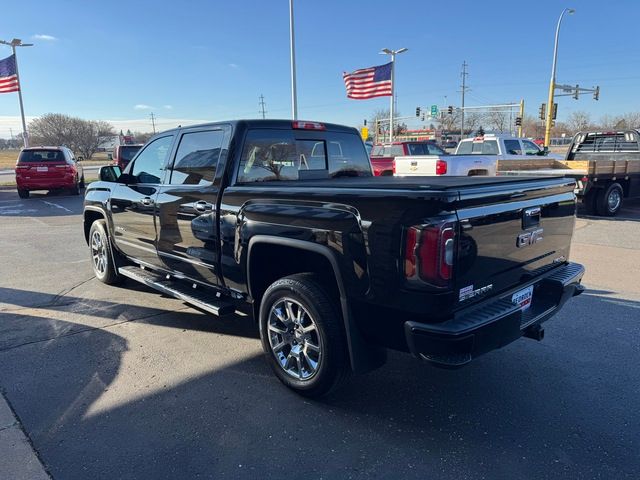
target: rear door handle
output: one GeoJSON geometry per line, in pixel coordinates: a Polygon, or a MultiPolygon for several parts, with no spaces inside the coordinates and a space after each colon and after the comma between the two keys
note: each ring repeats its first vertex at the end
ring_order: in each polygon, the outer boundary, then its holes
{"type": "Polygon", "coordinates": [[[149,197],[145,197],[141,200],[141,204],[147,206],[151,205],[155,202],[149,197]]]}
{"type": "Polygon", "coordinates": [[[199,212],[205,212],[211,210],[212,210],[212,204],[209,203],[204,201],[199,201],[194,204],[195,211],[196,210],[199,212]]]}

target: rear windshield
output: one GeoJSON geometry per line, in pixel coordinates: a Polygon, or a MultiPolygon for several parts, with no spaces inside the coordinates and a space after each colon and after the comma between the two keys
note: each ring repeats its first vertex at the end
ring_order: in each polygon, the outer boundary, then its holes
{"type": "Polygon", "coordinates": [[[20,155],[18,163],[27,163],[50,162],[65,162],[66,160],[64,154],[61,150],[47,149],[39,149],[37,150],[23,150],[20,155]]]}
{"type": "Polygon", "coordinates": [[[246,138],[238,173],[238,183],[281,180],[297,180],[306,178],[372,176],[369,160],[361,138],[356,134],[333,132],[323,132],[309,136],[309,131],[299,134],[295,131],[268,129],[249,130],[246,138]]]}
{"type": "Polygon", "coordinates": [[[404,151],[402,145],[377,145],[372,148],[371,154],[372,157],[389,157],[404,156],[404,151]]]}
{"type": "Polygon", "coordinates": [[[120,149],[120,159],[127,162],[131,160],[139,150],[140,150],[141,146],[121,146],[120,149]]]}
{"type": "Polygon", "coordinates": [[[461,141],[455,154],[474,154],[497,155],[498,151],[497,141],[493,140],[488,140],[480,142],[469,141],[461,141]]]}

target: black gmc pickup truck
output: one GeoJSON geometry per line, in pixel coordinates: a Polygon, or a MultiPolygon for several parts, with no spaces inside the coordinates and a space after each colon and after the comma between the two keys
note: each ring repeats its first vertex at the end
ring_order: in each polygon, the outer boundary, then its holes
{"type": "Polygon", "coordinates": [[[523,336],[542,340],[542,323],[555,314],[569,298],[582,292],[583,266],[568,261],[576,204],[573,181],[561,178],[461,177],[374,177],[363,143],[354,128],[312,122],[273,120],[246,120],[179,128],[158,134],[145,145],[122,173],[115,165],[101,168],[100,180],[87,187],[84,212],[84,231],[96,277],[107,284],[130,278],[219,316],[241,310],[255,317],[268,361],[281,381],[304,396],[323,395],[354,372],[364,372],[384,364],[387,348],[407,351],[437,366],[460,367],[483,353],[502,347],[523,336]]]}

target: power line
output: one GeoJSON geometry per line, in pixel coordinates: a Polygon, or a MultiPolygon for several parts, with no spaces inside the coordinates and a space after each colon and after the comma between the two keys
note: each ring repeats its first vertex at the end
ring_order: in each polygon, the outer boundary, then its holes
{"type": "Polygon", "coordinates": [[[462,66],[462,70],[461,77],[462,75],[461,95],[462,93],[461,104],[462,109],[461,112],[461,139],[464,138],[464,116],[465,98],[465,94],[469,87],[466,86],[466,77],[469,75],[466,69],[468,65],[465,60],[462,66]]]}
{"type": "Polygon", "coordinates": [[[155,122],[155,118],[156,118],[153,112],[151,112],[150,115],[154,136],[156,132],[155,122]]]}
{"type": "Polygon", "coordinates": [[[266,105],[264,101],[264,96],[261,94],[259,98],[260,100],[259,105],[261,108],[260,112],[262,116],[262,120],[266,118],[266,112],[265,107],[266,105]]]}

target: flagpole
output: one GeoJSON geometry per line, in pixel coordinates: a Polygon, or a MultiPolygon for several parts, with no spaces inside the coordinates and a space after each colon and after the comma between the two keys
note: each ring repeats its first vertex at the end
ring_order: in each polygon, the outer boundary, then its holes
{"type": "Polygon", "coordinates": [[[393,142],[393,122],[394,118],[395,80],[395,56],[408,50],[407,48],[403,48],[396,50],[391,50],[385,47],[379,54],[387,54],[391,56],[391,98],[390,107],[389,130],[389,142],[393,142]]]}
{"type": "Polygon", "coordinates": [[[293,0],[289,0],[290,31],[290,57],[291,79],[292,114],[292,119],[296,121],[298,116],[297,105],[296,71],[295,58],[295,44],[294,23],[293,0]]]}
{"type": "Polygon", "coordinates": [[[393,130],[394,108],[394,98],[395,80],[394,76],[395,64],[395,56],[396,52],[392,50],[391,57],[391,82],[390,113],[390,117],[389,126],[390,124],[389,133],[389,142],[392,143],[393,141],[393,130]]]}
{"type": "Polygon", "coordinates": [[[22,87],[19,74],[17,57],[16,54],[16,46],[13,41],[11,45],[12,48],[16,70],[16,77],[18,84],[18,91],[19,101],[21,116],[23,131],[23,137],[24,147],[27,148],[29,147],[29,143],[25,117],[23,104],[22,93],[22,87]]]}

